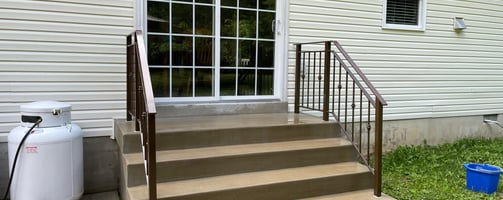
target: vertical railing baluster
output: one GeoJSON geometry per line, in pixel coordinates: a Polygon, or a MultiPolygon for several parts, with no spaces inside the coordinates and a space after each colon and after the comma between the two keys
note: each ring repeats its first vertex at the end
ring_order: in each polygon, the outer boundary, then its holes
{"type": "Polygon", "coordinates": [[[313,81],[312,85],[313,83],[312,98],[312,106],[311,108],[315,109],[315,107],[316,101],[315,103],[316,95],[316,73],[317,65],[316,67],[317,52],[312,53],[314,54],[313,63],[313,74],[311,75],[313,75],[312,79],[313,77],[313,81]]]}
{"type": "Polygon", "coordinates": [[[302,81],[301,98],[301,106],[303,107],[305,106],[304,102],[305,96],[305,85],[306,79],[305,81],[306,75],[306,65],[305,60],[306,62],[306,56],[304,51],[301,56],[302,56],[302,73],[301,77],[302,81]]]}
{"type": "MultiPolygon", "coordinates": [[[[331,69],[333,69],[333,72],[331,72],[332,78],[331,77],[332,86],[331,88],[335,89],[336,87],[336,70],[336,66],[337,68],[335,55],[334,53],[333,62],[333,68],[331,65],[331,69]]],[[[332,98],[331,112],[334,113],[335,107],[335,99],[336,91],[330,90],[332,91],[331,100],[332,98]]],[[[336,120],[339,121],[338,116],[336,116],[336,120]]]]}
{"type": "Polygon", "coordinates": [[[370,122],[371,118],[371,111],[370,113],[371,106],[370,99],[368,102],[368,113],[367,118],[368,116],[367,123],[367,160],[370,160],[370,134],[371,126],[370,122]]]}
{"type": "Polygon", "coordinates": [[[352,103],[351,105],[352,109],[351,113],[352,117],[351,126],[352,124],[352,139],[354,143],[354,139],[355,133],[354,135],[355,130],[354,132],[355,124],[355,105],[356,107],[355,102],[355,82],[353,79],[352,90],[352,103]]]}
{"type": "Polygon", "coordinates": [[[347,121],[348,123],[347,117],[348,113],[347,115],[348,109],[348,73],[346,70],[345,75],[345,104],[344,102],[345,108],[345,114],[344,118],[345,118],[344,122],[344,126],[346,131],[348,130],[347,127],[347,121]]]}
{"type": "Polygon", "coordinates": [[[311,52],[306,52],[308,53],[307,66],[307,84],[306,82],[307,86],[307,90],[306,94],[307,92],[306,103],[306,107],[310,106],[309,105],[310,91],[310,78],[311,62],[311,52]]]}
{"type": "Polygon", "coordinates": [[[318,110],[322,111],[321,110],[321,103],[322,105],[321,96],[322,92],[320,92],[324,89],[321,86],[322,78],[322,52],[319,52],[318,66],[319,66],[318,71],[318,93],[318,110]]]}
{"type": "Polygon", "coordinates": [[[363,109],[362,105],[363,99],[362,100],[363,94],[363,90],[360,89],[360,103],[359,108],[360,106],[359,112],[360,110],[359,115],[359,151],[362,152],[362,122],[363,124],[362,117],[362,113],[363,109]]]}
{"type": "Polygon", "coordinates": [[[338,78],[339,76],[338,83],[339,81],[338,86],[338,115],[339,121],[340,123],[341,117],[341,98],[342,82],[342,63],[339,62],[339,69],[338,78]]]}

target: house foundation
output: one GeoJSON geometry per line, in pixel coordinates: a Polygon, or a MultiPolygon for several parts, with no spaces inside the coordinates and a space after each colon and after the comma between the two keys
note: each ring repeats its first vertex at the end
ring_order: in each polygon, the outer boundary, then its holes
{"type": "MultiPolygon", "coordinates": [[[[463,138],[476,137],[492,138],[503,137],[503,129],[493,124],[488,124],[483,122],[484,116],[478,116],[455,117],[433,118],[418,119],[402,120],[396,120],[384,121],[383,126],[383,151],[389,151],[399,146],[410,145],[420,145],[422,144],[435,145],[452,142],[463,138]]],[[[498,115],[498,121],[501,121],[503,116],[498,115]]]]}

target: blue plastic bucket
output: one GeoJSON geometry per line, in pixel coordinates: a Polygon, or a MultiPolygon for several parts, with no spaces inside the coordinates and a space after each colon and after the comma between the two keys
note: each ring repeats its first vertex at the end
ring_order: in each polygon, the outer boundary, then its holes
{"type": "Polygon", "coordinates": [[[503,171],[500,167],[484,164],[475,164],[463,164],[466,169],[466,185],[467,189],[477,192],[483,192],[487,194],[491,194],[495,192],[498,188],[499,176],[503,171]]]}

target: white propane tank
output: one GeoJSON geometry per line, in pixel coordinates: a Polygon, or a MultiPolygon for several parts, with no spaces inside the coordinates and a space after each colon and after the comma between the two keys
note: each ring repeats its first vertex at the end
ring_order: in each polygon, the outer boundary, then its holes
{"type": "Polygon", "coordinates": [[[15,128],[9,133],[8,138],[9,169],[12,169],[15,154],[19,144],[25,134],[35,122],[37,117],[41,117],[42,121],[38,126],[34,128],[24,143],[18,157],[16,167],[13,175],[13,180],[10,192],[10,196],[12,200],[59,200],[80,199],[83,193],[83,155],[82,132],[79,126],[71,123],[71,105],[59,102],[51,101],[39,101],[20,106],[21,114],[21,125],[15,128]]]}

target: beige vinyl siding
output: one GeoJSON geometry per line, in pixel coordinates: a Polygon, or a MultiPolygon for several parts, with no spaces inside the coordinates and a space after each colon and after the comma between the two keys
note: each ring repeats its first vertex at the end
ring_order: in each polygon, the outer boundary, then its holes
{"type": "Polygon", "coordinates": [[[489,0],[477,1],[473,0],[461,1],[427,0],[426,31],[414,31],[385,29],[381,27],[383,1],[365,0],[341,0],[337,1],[319,0],[291,0],[289,6],[289,102],[293,102],[294,76],[294,43],[327,40],[338,40],[355,60],[389,103],[384,112],[386,120],[477,115],[503,113],[503,31],[503,23],[503,1],[489,0]],[[464,17],[468,28],[457,34],[453,29],[453,17],[464,17]]]}
{"type": "Polygon", "coordinates": [[[73,106],[72,116],[73,122],[83,128],[84,137],[112,135],[112,118],[125,118],[125,65],[126,61],[125,42],[125,36],[133,30],[134,22],[134,0],[64,0],[42,1],[7,0],[0,3],[0,23],[2,27],[0,31],[0,142],[5,142],[7,134],[11,129],[19,124],[19,106],[24,103],[42,100],[54,100],[69,103],[73,106]]]}

